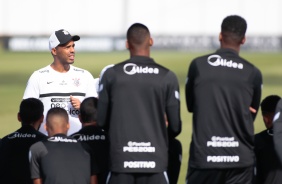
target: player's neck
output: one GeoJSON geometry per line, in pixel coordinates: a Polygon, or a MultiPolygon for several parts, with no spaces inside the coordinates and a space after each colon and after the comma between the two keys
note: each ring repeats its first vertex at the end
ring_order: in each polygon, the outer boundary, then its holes
{"type": "Polygon", "coordinates": [[[150,50],[148,49],[131,49],[130,52],[130,57],[139,56],[151,57],[150,56],[150,50]]]}
{"type": "Polygon", "coordinates": [[[240,46],[236,46],[228,44],[223,44],[222,43],[221,48],[225,49],[223,48],[230,49],[231,49],[235,51],[239,54],[240,50],[240,46]]]}
{"type": "Polygon", "coordinates": [[[97,124],[94,120],[93,122],[88,122],[82,123],[83,128],[84,127],[89,126],[97,126],[97,124]]]}
{"type": "Polygon", "coordinates": [[[70,67],[70,64],[62,64],[54,61],[50,66],[56,71],[61,73],[65,73],[69,71],[70,67]]]}

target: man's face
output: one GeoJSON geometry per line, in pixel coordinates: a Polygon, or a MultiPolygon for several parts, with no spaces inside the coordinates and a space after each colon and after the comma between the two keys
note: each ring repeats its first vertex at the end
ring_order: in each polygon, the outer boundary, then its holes
{"type": "Polygon", "coordinates": [[[75,53],[75,46],[74,41],[71,41],[65,44],[66,45],[61,45],[56,47],[56,55],[58,59],[61,63],[61,64],[65,65],[63,64],[72,64],[74,63],[75,53]]]}
{"type": "Polygon", "coordinates": [[[265,126],[267,129],[272,128],[273,124],[272,123],[274,115],[274,113],[267,112],[263,112],[262,115],[265,126]]]}

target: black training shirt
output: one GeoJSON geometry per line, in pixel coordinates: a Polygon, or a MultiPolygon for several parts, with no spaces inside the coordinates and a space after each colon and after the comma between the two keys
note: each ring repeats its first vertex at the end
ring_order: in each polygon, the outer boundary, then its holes
{"type": "Polygon", "coordinates": [[[46,136],[33,128],[32,126],[28,125],[23,125],[20,129],[6,136],[1,140],[0,153],[0,184],[12,184],[10,183],[22,184],[33,183],[30,177],[30,173],[28,155],[30,146],[35,143],[44,139],[46,136]]]}
{"type": "Polygon", "coordinates": [[[72,138],[70,138],[62,134],[58,134],[47,139],[39,142],[38,142],[31,146],[30,151],[30,160],[31,176],[33,179],[38,178],[42,178],[44,184],[64,183],[81,184],[89,184],[91,175],[95,174],[98,172],[96,168],[98,166],[92,161],[95,160],[91,158],[91,151],[87,145],[80,142],[72,138]]]}
{"type": "Polygon", "coordinates": [[[254,148],[254,131],[253,124],[256,114],[250,112],[249,107],[252,107],[258,111],[261,96],[262,78],[261,72],[255,66],[239,56],[238,53],[230,49],[220,49],[214,53],[197,58],[192,61],[189,68],[186,86],[186,101],[188,110],[193,113],[193,129],[192,140],[190,148],[189,166],[195,168],[230,168],[247,167],[253,165],[254,159],[253,146],[254,148]]]}
{"type": "Polygon", "coordinates": [[[111,170],[115,172],[149,172],[147,173],[162,172],[167,170],[168,154],[168,136],[177,136],[181,130],[179,91],[179,85],[175,74],[166,68],[156,63],[152,58],[141,56],[135,56],[130,59],[107,69],[102,76],[99,88],[98,117],[98,125],[107,128],[109,132],[110,142],[110,150],[111,170]],[[165,120],[165,113],[169,122],[167,130],[165,120]]]}
{"type": "Polygon", "coordinates": [[[95,155],[95,160],[97,161],[98,167],[100,172],[108,172],[109,168],[108,164],[109,156],[109,141],[108,136],[104,130],[99,127],[90,125],[92,126],[88,126],[82,127],[82,129],[81,130],[71,135],[70,137],[72,137],[79,141],[87,143],[92,150],[93,150],[93,154],[95,155]]]}
{"type": "Polygon", "coordinates": [[[259,184],[281,184],[282,182],[282,166],[277,155],[277,154],[274,149],[273,136],[273,130],[271,129],[267,129],[255,135],[255,144],[256,166],[256,183],[259,184]]]}

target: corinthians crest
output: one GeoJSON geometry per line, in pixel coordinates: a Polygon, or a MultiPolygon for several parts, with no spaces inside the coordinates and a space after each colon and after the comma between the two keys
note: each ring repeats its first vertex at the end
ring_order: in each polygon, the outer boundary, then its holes
{"type": "Polygon", "coordinates": [[[78,87],[80,84],[80,79],[78,78],[74,78],[73,80],[73,84],[78,87]]]}

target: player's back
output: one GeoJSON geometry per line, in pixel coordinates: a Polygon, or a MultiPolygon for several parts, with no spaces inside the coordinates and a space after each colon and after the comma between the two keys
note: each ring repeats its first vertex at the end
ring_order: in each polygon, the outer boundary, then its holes
{"type": "Polygon", "coordinates": [[[15,183],[20,184],[33,183],[30,177],[30,173],[28,155],[30,146],[35,143],[47,137],[45,135],[37,131],[33,127],[26,125],[21,128],[13,133],[9,134],[2,139],[2,143],[0,147],[0,183],[7,184],[15,183]]]}
{"type": "Polygon", "coordinates": [[[220,49],[215,53],[197,58],[191,62],[188,76],[188,80],[193,81],[193,86],[186,85],[186,97],[189,110],[193,112],[193,141],[191,145],[191,150],[195,150],[195,157],[189,157],[192,159],[190,163],[195,167],[214,167],[218,168],[225,167],[242,167],[251,165],[253,155],[250,150],[253,148],[253,125],[254,117],[248,108],[254,104],[259,105],[261,85],[261,75],[258,69],[253,65],[239,56],[236,52],[230,49],[220,49]],[[223,157],[218,155],[228,155],[228,157],[223,157]]]}
{"type": "Polygon", "coordinates": [[[70,183],[77,184],[90,183],[91,169],[96,166],[91,157],[90,151],[86,149],[85,150],[86,146],[74,139],[65,136],[60,134],[58,134],[45,140],[32,145],[31,149],[31,178],[42,178],[44,183],[70,183]],[[40,168],[40,171],[37,170],[40,168]]]}
{"type": "MultiPolygon", "coordinates": [[[[167,165],[167,131],[164,117],[167,105],[177,106],[179,102],[175,97],[175,93],[179,91],[178,86],[178,82],[175,75],[169,70],[155,63],[152,58],[140,56],[134,56],[129,60],[115,65],[105,71],[100,84],[109,94],[111,102],[110,123],[109,133],[110,137],[110,141],[116,144],[111,144],[111,152],[112,166],[112,170],[120,172],[144,172],[144,170],[151,172],[162,172],[167,165]],[[150,160],[151,162],[141,162],[145,160],[150,160]],[[173,95],[174,100],[169,101],[173,95]],[[142,166],[145,163],[146,167],[142,166]]],[[[99,93],[99,102],[106,102],[107,97],[103,91],[99,93]]]]}

